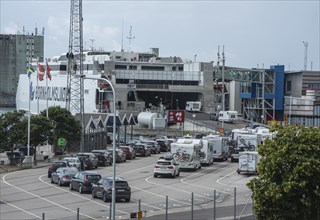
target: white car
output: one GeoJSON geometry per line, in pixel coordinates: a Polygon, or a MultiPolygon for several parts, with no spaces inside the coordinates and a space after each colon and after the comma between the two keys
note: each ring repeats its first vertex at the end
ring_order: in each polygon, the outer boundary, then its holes
{"type": "Polygon", "coordinates": [[[68,161],[68,162],[71,167],[75,167],[79,170],[81,166],[81,162],[80,162],[79,158],[75,157],[66,157],[62,160],[68,161]]]}
{"type": "Polygon", "coordinates": [[[157,177],[161,175],[165,175],[170,176],[173,178],[180,175],[180,169],[179,164],[175,161],[171,155],[170,156],[160,157],[160,158],[154,166],[154,177],[157,177]]]}

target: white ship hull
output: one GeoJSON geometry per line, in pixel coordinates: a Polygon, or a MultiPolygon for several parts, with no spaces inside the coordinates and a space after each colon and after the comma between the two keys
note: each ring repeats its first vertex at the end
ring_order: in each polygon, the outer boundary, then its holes
{"type": "MultiPolygon", "coordinates": [[[[52,80],[48,79],[47,86],[46,84],[46,80],[41,81],[37,79],[37,74],[33,73],[30,77],[30,80],[27,74],[20,74],[16,98],[16,106],[17,110],[22,110],[29,111],[29,87],[31,92],[30,97],[30,110],[31,114],[38,114],[49,107],[54,106],[59,106],[65,109],[67,101],[67,75],[58,74],[54,75],[52,73],[52,80]]],[[[98,86],[98,80],[84,79],[84,113],[97,113],[102,110],[106,110],[106,106],[100,106],[106,103],[98,98],[96,94],[103,94],[96,91],[101,91],[98,86]]],[[[99,78],[101,75],[90,75],[90,77],[94,77],[99,78]]],[[[74,108],[71,113],[76,115],[74,108]]],[[[109,107],[112,103],[108,103],[109,107]]]]}

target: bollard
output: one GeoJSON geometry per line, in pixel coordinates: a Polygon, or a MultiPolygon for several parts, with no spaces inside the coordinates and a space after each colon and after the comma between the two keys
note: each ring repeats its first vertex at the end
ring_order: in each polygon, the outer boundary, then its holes
{"type": "Polygon", "coordinates": [[[192,191],[191,198],[191,220],[193,220],[193,209],[194,195],[192,191]]]}
{"type": "Polygon", "coordinates": [[[109,215],[109,219],[111,220],[111,216],[112,210],[111,212],[112,208],[112,202],[110,200],[110,204],[109,215]]]}
{"type": "Polygon", "coordinates": [[[236,187],[234,187],[234,220],[236,220],[236,187]]]}
{"type": "Polygon", "coordinates": [[[139,213],[141,210],[141,199],[139,199],[138,207],[139,213]]]}
{"type": "Polygon", "coordinates": [[[166,196],[166,215],[165,219],[168,220],[168,196],[166,196]]]}
{"type": "Polygon", "coordinates": [[[213,214],[213,220],[217,219],[216,218],[216,190],[214,190],[214,197],[213,202],[214,200],[213,214]]]}
{"type": "Polygon", "coordinates": [[[45,220],[45,213],[42,213],[42,220],[45,220]]]}
{"type": "Polygon", "coordinates": [[[79,208],[77,208],[77,220],[79,220],[79,208]]]}

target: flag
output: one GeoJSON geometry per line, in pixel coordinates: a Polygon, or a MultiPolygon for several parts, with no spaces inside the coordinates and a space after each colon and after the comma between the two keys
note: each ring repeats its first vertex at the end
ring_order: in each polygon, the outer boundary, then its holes
{"type": "Polygon", "coordinates": [[[50,66],[48,64],[46,60],[46,73],[47,77],[51,80],[51,76],[50,71],[52,70],[50,66]]]}
{"type": "Polygon", "coordinates": [[[32,66],[29,64],[28,68],[27,66],[27,72],[29,78],[33,72],[34,73],[35,72],[32,66]]]}
{"type": "Polygon", "coordinates": [[[45,68],[40,64],[38,64],[37,67],[38,75],[38,79],[41,81],[43,81],[44,77],[45,68]]]}

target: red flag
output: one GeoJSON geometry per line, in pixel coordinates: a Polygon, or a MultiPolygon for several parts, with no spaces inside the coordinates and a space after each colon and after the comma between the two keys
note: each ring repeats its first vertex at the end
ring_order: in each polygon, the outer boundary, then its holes
{"type": "Polygon", "coordinates": [[[48,64],[46,60],[46,72],[47,76],[51,81],[51,76],[50,71],[52,70],[50,66],[48,64]]]}
{"type": "Polygon", "coordinates": [[[40,64],[38,64],[37,67],[38,75],[38,79],[41,81],[43,81],[44,77],[43,79],[45,70],[44,67],[40,64]]]}

